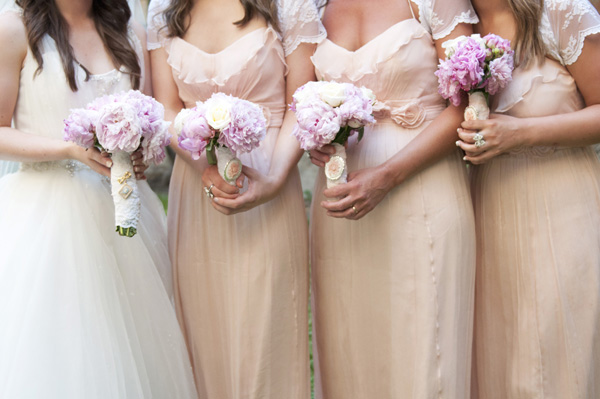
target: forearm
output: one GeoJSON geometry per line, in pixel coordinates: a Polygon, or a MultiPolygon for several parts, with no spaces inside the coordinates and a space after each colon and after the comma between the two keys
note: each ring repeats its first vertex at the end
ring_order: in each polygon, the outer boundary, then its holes
{"type": "Polygon", "coordinates": [[[59,139],[25,133],[16,129],[8,127],[0,127],[0,159],[22,162],[36,162],[53,161],[72,158],[72,148],[74,144],[65,142],[59,139]]]}
{"type": "Polygon", "coordinates": [[[550,116],[520,119],[519,128],[514,134],[521,135],[524,146],[549,146],[578,147],[591,145],[600,142],[600,104],[596,104],[575,112],[550,116]]]}
{"type": "Polygon", "coordinates": [[[412,176],[456,150],[457,129],[463,119],[463,107],[459,108],[451,106],[445,110],[423,131],[394,156],[379,167],[386,176],[386,179],[395,186],[400,184],[412,176]]]}
{"type": "Polygon", "coordinates": [[[292,136],[291,132],[296,122],[295,116],[292,111],[287,111],[285,116],[284,121],[279,133],[271,162],[269,173],[270,177],[280,186],[284,183],[292,169],[296,166],[301,157],[303,152],[299,145],[298,141],[292,136]]]}

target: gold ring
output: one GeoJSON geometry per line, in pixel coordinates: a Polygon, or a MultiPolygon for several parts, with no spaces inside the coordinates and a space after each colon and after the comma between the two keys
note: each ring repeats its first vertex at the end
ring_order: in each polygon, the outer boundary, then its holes
{"type": "Polygon", "coordinates": [[[355,215],[358,213],[358,212],[355,206],[353,204],[352,209],[355,215]]]}

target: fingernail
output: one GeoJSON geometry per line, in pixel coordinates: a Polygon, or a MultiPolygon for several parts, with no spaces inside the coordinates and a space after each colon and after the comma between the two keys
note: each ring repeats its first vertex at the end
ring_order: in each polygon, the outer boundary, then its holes
{"type": "Polygon", "coordinates": [[[107,161],[106,164],[107,167],[111,167],[113,163],[111,162],[113,161],[107,161]]]}
{"type": "Polygon", "coordinates": [[[216,197],[214,197],[213,200],[213,202],[218,203],[219,201],[220,200],[216,197]]]}
{"type": "Polygon", "coordinates": [[[462,159],[464,160],[462,161],[466,161],[467,160],[465,155],[462,159]]]}
{"type": "Polygon", "coordinates": [[[458,128],[457,129],[457,133],[460,133],[460,130],[462,129],[458,128]]]}
{"type": "Polygon", "coordinates": [[[455,144],[457,147],[460,146],[460,140],[457,140],[455,143],[455,144]]]}

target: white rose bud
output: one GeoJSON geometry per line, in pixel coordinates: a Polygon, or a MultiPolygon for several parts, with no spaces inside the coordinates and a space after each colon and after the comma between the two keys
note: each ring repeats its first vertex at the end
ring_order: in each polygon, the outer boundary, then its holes
{"type": "Polygon", "coordinates": [[[357,129],[361,127],[362,126],[360,122],[353,119],[352,119],[347,122],[348,126],[354,129],[357,129]]]}
{"type": "Polygon", "coordinates": [[[206,120],[209,125],[215,130],[219,131],[225,128],[230,124],[231,120],[230,111],[231,103],[220,99],[213,101],[208,100],[205,104],[207,108],[206,115],[206,120]]]}
{"type": "Polygon", "coordinates": [[[446,50],[445,51],[446,58],[450,58],[455,54],[458,43],[465,40],[466,36],[462,35],[454,39],[448,40],[442,43],[442,48],[446,50]]]}
{"type": "Polygon", "coordinates": [[[332,82],[326,84],[320,88],[319,93],[322,100],[328,104],[333,107],[338,107],[342,104],[345,99],[345,89],[344,85],[338,83],[332,82]]]}

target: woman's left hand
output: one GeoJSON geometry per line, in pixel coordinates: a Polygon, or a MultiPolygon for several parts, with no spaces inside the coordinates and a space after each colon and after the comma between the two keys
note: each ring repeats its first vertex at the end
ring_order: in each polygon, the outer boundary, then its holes
{"type": "Polygon", "coordinates": [[[222,197],[215,195],[212,202],[213,207],[220,212],[227,215],[232,215],[237,213],[244,212],[269,201],[276,197],[281,187],[271,176],[262,174],[254,168],[244,165],[241,173],[246,176],[248,181],[248,189],[236,198],[232,199],[222,197]]]}
{"type": "Polygon", "coordinates": [[[394,187],[392,179],[386,178],[385,171],[381,166],[359,170],[350,173],[348,177],[348,183],[327,189],[323,191],[325,197],[334,199],[339,197],[340,199],[332,201],[322,201],[321,206],[327,210],[327,215],[337,218],[345,218],[353,220],[357,220],[363,217],[376,207],[392,188],[394,187]]]}
{"type": "Polygon", "coordinates": [[[521,129],[522,120],[519,118],[497,114],[492,114],[488,120],[463,121],[458,131],[459,139],[456,143],[466,154],[463,160],[476,164],[482,164],[499,155],[507,152],[524,144],[521,129]],[[480,133],[485,143],[478,147],[475,144],[475,135],[480,133]]]}
{"type": "Polygon", "coordinates": [[[149,166],[145,164],[143,160],[143,156],[141,148],[132,153],[130,157],[131,161],[132,161],[133,167],[135,174],[137,180],[146,180],[145,172],[149,166]]]}

